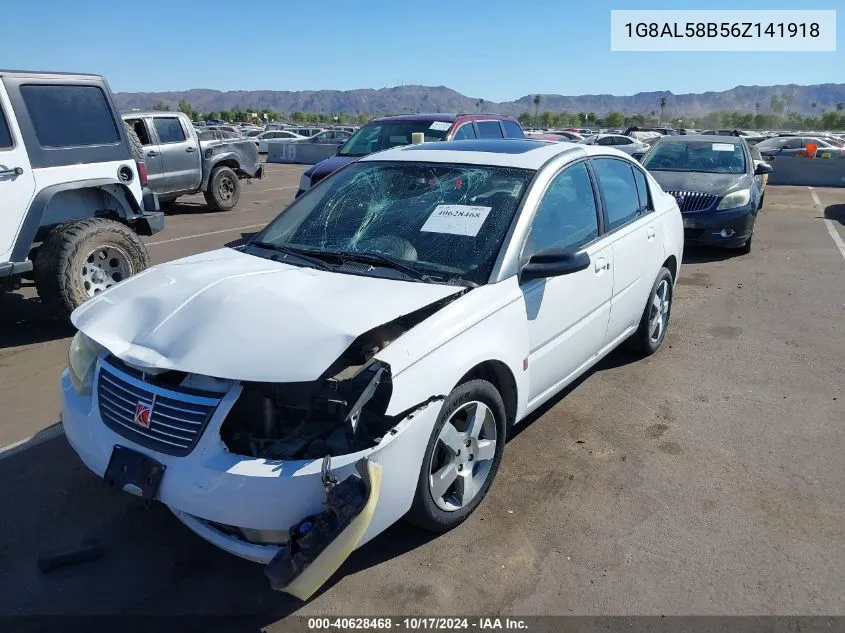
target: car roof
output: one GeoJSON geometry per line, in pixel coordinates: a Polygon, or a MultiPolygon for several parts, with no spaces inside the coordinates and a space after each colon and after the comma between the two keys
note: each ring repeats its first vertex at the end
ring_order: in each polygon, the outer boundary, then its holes
{"type": "Polygon", "coordinates": [[[702,142],[717,142],[739,144],[743,143],[743,137],[722,135],[708,135],[699,134],[695,135],[681,135],[665,136],[658,142],[663,143],[682,143],[695,141],[702,142]]]}
{"type": "Polygon", "coordinates": [[[570,152],[573,159],[589,155],[604,154],[628,158],[624,153],[570,142],[557,142],[532,139],[477,139],[475,140],[443,141],[399,146],[363,157],[360,161],[396,161],[435,162],[510,167],[536,170],[542,167],[545,163],[559,155],[570,152]]]}
{"type": "Polygon", "coordinates": [[[512,117],[500,114],[486,113],[417,113],[376,118],[371,120],[370,123],[394,120],[421,121],[430,122],[439,121],[452,123],[460,119],[467,119],[471,120],[486,119],[512,120],[512,117]]]}
{"type": "Polygon", "coordinates": [[[97,79],[103,79],[102,75],[91,73],[59,72],[57,71],[35,71],[4,69],[0,69],[0,76],[42,77],[46,78],[53,77],[58,77],[66,79],[72,78],[97,79]]]}

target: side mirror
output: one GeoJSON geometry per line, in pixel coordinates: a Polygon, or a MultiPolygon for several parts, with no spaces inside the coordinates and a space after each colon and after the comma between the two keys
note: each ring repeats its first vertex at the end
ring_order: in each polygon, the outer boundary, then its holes
{"type": "Polygon", "coordinates": [[[755,165],[754,175],[762,175],[769,174],[773,172],[773,167],[765,162],[760,162],[755,165]]]}
{"type": "Polygon", "coordinates": [[[577,252],[573,249],[551,248],[533,254],[520,271],[520,282],[536,279],[560,276],[580,271],[590,266],[590,256],[584,252],[577,252]]]}

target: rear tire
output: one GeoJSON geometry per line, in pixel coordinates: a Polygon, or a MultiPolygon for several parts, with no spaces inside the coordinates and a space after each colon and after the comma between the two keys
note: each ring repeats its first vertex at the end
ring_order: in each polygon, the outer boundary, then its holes
{"type": "Polygon", "coordinates": [[[51,231],[35,255],[33,274],[35,285],[42,302],[57,316],[66,317],[77,307],[91,297],[149,266],[149,257],[145,246],[133,231],[119,222],[103,218],[87,218],[66,223],[58,226],[51,231]]]}
{"type": "Polygon", "coordinates": [[[672,273],[664,266],[659,272],[652,288],[638,328],[629,340],[630,347],[636,352],[643,356],[648,356],[656,352],[664,339],[668,328],[673,296],[673,282],[672,273]]]}
{"type": "Polygon", "coordinates": [[[214,169],[211,174],[209,180],[208,187],[204,194],[205,199],[208,206],[212,211],[228,211],[235,207],[239,199],[240,191],[240,187],[239,180],[235,172],[229,167],[222,166],[214,169]]]}
{"type": "MultiPolygon", "coordinates": [[[[486,380],[474,379],[458,386],[445,399],[425,452],[414,500],[406,519],[427,531],[444,532],[460,524],[478,507],[490,488],[502,458],[507,431],[506,413],[502,397],[494,386],[486,380]],[[436,473],[446,473],[449,462],[453,465],[450,481],[435,498],[436,473]],[[478,419],[483,421],[473,436],[472,423],[477,412],[482,412],[478,419]],[[451,425],[451,435],[443,432],[447,424],[451,425]]],[[[445,475],[440,481],[446,481],[445,475]]]]}

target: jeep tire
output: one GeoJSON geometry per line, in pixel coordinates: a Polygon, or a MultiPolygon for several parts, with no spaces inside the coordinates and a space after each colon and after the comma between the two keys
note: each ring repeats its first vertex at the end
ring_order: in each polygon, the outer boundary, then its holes
{"type": "Polygon", "coordinates": [[[204,194],[206,202],[210,210],[215,211],[228,211],[235,207],[238,201],[240,193],[240,186],[238,176],[230,167],[220,166],[213,169],[209,178],[208,186],[204,194]]]}
{"type": "Polygon", "coordinates": [[[55,316],[66,317],[84,301],[149,266],[149,257],[145,245],[132,230],[119,222],[103,218],[88,218],[69,222],[55,227],[36,251],[33,274],[35,285],[42,302],[55,316]]]}

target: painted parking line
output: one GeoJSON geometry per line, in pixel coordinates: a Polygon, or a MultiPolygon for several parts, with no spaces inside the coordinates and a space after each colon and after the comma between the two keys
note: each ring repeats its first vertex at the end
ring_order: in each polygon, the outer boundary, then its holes
{"type": "Polygon", "coordinates": [[[253,193],[257,193],[269,191],[276,191],[294,189],[298,189],[298,186],[285,186],[283,187],[279,187],[263,189],[253,189],[251,188],[246,191],[253,193]]]}
{"type": "Polygon", "coordinates": [[[152,242],[147,242],[145,246],[153,246],[170,243],[191,239],[208,236],[262,227],[266,226],[269,221],[264,223],[230,228],[207,232],[195,234],[163,240],[152,242]]]}
{"type": "Polygon", "coordinates": [[[23,451],[57,437],[64,433],[61,423],[57,422],[32,436],[0,448],[0,460],[8,458],[23,451]]]}
{"type": "MultiPolygon", "coordinates": [[[[839,234],[832,220],[828,218],[824,218],[823,220],[830,235],[842,256],[845,260],[845,243],[839,234]]],[[[821,202],[813,187],[808,187],[815,206],[819,208],[821,207],[821,202]]]]}

